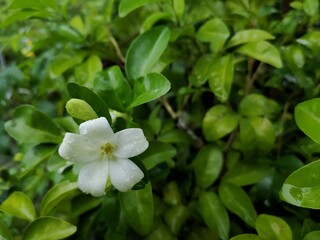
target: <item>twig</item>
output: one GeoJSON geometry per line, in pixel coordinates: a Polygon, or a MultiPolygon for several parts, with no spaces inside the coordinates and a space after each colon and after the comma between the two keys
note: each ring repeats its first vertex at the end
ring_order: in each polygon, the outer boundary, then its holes
{"type": "Polygon", "coordinates": [[[113,36],[110,36],[110,41],[113,46],[115,50],[117,55],[122,62],[125,62],[125,59],[121,51],[117,42],[113,36]]]}

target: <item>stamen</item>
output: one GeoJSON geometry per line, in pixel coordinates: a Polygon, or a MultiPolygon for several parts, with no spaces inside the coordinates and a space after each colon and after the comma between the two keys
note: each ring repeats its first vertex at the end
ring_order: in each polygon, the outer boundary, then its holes
{"type": "Polygon", "coordinates": [[[114,149],[114,146],[110,143],[106,143],[104,144],[99,148],[102,150],[103,154],[107,154],[107,155],[112,153],[114,149]]]}

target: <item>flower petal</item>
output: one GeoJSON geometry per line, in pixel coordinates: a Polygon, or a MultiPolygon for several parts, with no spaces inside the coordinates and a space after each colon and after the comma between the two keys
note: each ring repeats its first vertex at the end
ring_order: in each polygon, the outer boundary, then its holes
{"type": "Polygon", "coordinates": [[[81,190],[85,193],[89,193],[94,196],[97,197],[103,196],[105,194],[105,190],[108,177],[108,162],[107,160],[103,160],[101,161],[96,161],[89,163],[83,167],[80,171],[78,179],[78,185],[80,189],[81,190]]]}
{"type": "Polygon", "coordinates": [[[132,189],[132,187],[142,179],[144,175],[143,173],[138,166],[130,160],[128,159],[115,159],[117,160],[113,160],[109,161],[109,171],[111,183],[112,183],[114,187],[120,191],[124,192],[132,189]]]}
{"type": "Polygon", "coordinates": [[[83,135],[94,138],[98,140],[103,141],[107,140],[113,137],[114,133],[107,120],[104,116],[99,118],[95,119],[84,122],[80,124],[79,129],[81,135],[83,135]]]}
{"type": "Polygon", "coordinates": [[[131,129],[126,129],[115,133],[116,141],[116,148],[114,151],[114,155],[119,158],[128,158],[136,156],[140,154],[145,151],[148,147],[149,143],[146,139],[142,130],[138,128],[129,128],[131,129]]]}
{"type": "Polygon", "coordinates": [[[100,155],[99,145],[97,146],[96,147],[95,142],[87,138],[87,137],[72,133],[66,133],[64,138],[60,146],[58,151],[60,156],[65,159],[69,161],[76,162],[90,162],[98,159],[100,155]]]}

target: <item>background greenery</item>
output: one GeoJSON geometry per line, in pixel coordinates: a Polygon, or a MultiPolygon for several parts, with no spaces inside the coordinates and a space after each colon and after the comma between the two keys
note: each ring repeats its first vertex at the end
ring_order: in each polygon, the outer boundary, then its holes
{"type": "Polygon", "coordinates": [[[305,240],[320,239],[319,185],[320,122],[319,84],[320,74],[320,12],[318,0],[277,1],[273,0],[200,0],[94,0],[90,1],[70,0],[10,1],[0,0],[0,201],[0,239],[7,239],[110,239],[220,239],[247,240],[254,239],[305,240]],[[101,198],[95,198],[78,191],[72,166],[57,155],[57,149],[66,131],[75,132],[84,118],[66,113],[65,104],[71,97],[87,101],[98,115],[112,120],[115,131],[134,126],[141,127],[150,143],[149,149],[135,160],[145,172],[145,177],[135,190],[125,193],[111,191],[101,198]]]}

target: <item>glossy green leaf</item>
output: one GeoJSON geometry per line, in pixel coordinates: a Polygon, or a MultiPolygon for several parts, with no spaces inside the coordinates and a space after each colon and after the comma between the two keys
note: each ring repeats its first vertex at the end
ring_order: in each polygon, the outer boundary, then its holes
{"type": "Polygon", "coordinates": [[[251,200],[247,193],[240,187],[230,182],[225,182],[225,181],[220,184],[219,189],[219,195],[221,200],[228,210],[232,212],[238,216],[249,225],[253,227],[255,226],[255,223],[257,215],[255,209],[251,200]]]}
{"type": "Polygon", "coordinates": [[[315,15],[319,14],[319,0],[304,0],[303,3],[303,9],[307,15],[311,16],[315,16],[315,15]]]}
{"type": "Polygon", "coordinates": [[[75,233],[77,229],[77,227],[67,222],[57,218],[53,217],[41,217],[34,221],[25,229],[22,240],[56,240],[65,238],[75,233]]]}
{"type": "Polygon", "coordinates": [[[141,235],[145,235],[150,232],[153,224],[153,210],[154,212],[152,190],[150,182],[143,189],[137,190],[132,190],[128,192],[119,192],[119,196],[120,202],[125,214],[126,218],[134,230],[141,235]]]}
{"type": "Polygon", "coordinates": [[[243,44],[251,42],[256,42],[264,40],[270,40],[275,38],[274,36],[267,32],[263,30],[257,29],[248,29],[237,32],[230,40],[229,40],[226,47],[228,48],[243,44]]]}
{"type": "Polygon", "coordinates": [[[202,25],[196,35],[196,36],[198,40],[211,43],[211,47],[214,52],[216,52],[220,51],[223,47],[230,34],[228,29],[224,22],[218,19],[219,18],[215,18],[210,20],[209,20],[202,25]]]}
{"type": "Polygon", "coordinates": [[[302,167],[295,171],[287,178],[282,187],[281,192],[281,198],[285,201],[291,204],[302,207],[316,209],[320,209],[320,204],[318,200],[317,201],[317,196],[319,196],[320,192],[319,176],[318,172],[320,169],[320,160],[317,160],[302,167]]]}
{"type": "Polygon", "coordinates": [[[164,215],[164,219],[167,224],[172,232],[175,234],[178,234],[180,230],[180,229],[187,219],[188,217],[188,208],[185,206],[181,204],[177,204],[179,205],[174,206],[167,210],[165,214],[164,215]]]}
{"type": "Polygon", "coordinates": [[[259,235],[253,234],[242,234],[231,238],[230,240],[264,240],[258,236],[259,235]]]}
{"type": "Polygon", "coordinates": [[[205,54],[207,55],[202,55],[196,62],[192,72],[190,78],[189,77],[190,82],[196,86],[200,86],[206,83],[206,82],[210,76],[213,67],[214,68],[215,67],[215,63],[218,61],[218,57],[214,55],[210,54],[205,54]]]}
{"type": "Polygon", "coordinates": [[[160,0],[133,0],[135,1],[129,0],[121,0],[119,6],[119,15],[120,17],[124,17],[131,12],[140,7],[148,3],[156,2],[160,0]]]}
{"type": "Polygon", "coordinates": [[[126,73],[130,80],[139,79],[137,78],[143,77],[150,73],[167,47],[170,39],[170,30],[166,27],[161,26],[153,28],[139,36],[133,41],[129,48],[127,52],[126,59],[126,73]]]}
{"type": "Polygon", "coordinates": [[[30,222],[34,220],[36,218],[36,214],[35,209],[31,200],[27,195],[22,192],[14,191],[0,206],[0,210],[13,216],[30,222]]]}
{"type": "Polygon", "coordinates": [[[94,82],[94,89],[108,104],[112,109],[122,112],[124,112],[131,102],[132,98],[132,90],[129,85],[126,79],[125,79],[119,66],[113,66],[104,71],[99,73],[96,78],[94,82]]]}
{"type": "Polygon", "coordinates": [[[208,110],[203,120],[202,126],[202,130],[204,134],[206,139],[209,141],[214,141],[225,136],[230,133],[237,127],[238,123],[238,116],[231,110],[226,106],[224,105],[216,105],[208,110]]]}
{"type": "Polygon", "coordinates": [[[234,73],[234,58],[232,54],[231,54],[224,56],[217,60],[213,66],[212,65],[211,70],[209,78],[209,85],[212,91],[215,95],[221,102],[225,102],[228,100],[232,84],[234,73]]]}
{"type": "Polygon", "coordinates": [[[239,107],[239,113],[243,116],[250,117],[254,117],[259,116],[271,118],[273,117],[280,112],[281,109],[279,105],[276,101],[269,99],[264,96],[260,94],[249,94],[244,97],[241,101],[239,107]]]}
{"type": "Polygon", "coordinates": [[[101,204],[101,198],[97,198],[92,196],[88,194],[85,195],[83,194],[77,196],[72,199],[72,205],[71,203],[72,208],[71,215],[72,218],[77,217],[81,216],[80,215],[85,213],[95,208],[101,204]]]}
{"type": "Polygon", "coordinates": [[[4,223],[0,220],[0,239],[5,240],[12,240],[13,238],[10,231],[4,223]]]}
{"type": "Polygon", "coordinates": [[[161,20],[168,20],[172,18],[172,14],[165,12],[160,11],[152,14],[145,19],[141,26],[141,31],[144,32],[152,28],[153,25],[157,22],[161,20]]]}
{"type": "Polygon", "coordinates": [[[205,147],[201,149],[195,158],[192,164],[193,168],[195,172],[196,182],[199,187],[205,188],[210,186],[218,177],[220,173],[222,168],[223,162],[222,152],[220,148],[210,145],[206,145],[205,147]]]}
{"type": "Polygon", "coordinates": [[[215,193],[211,192],[201,192],[199,198],[199,210],[202,217],[207,226],[216,233],[217,233],[220,238],[224,240],[227,240],[228,238],[230,226],[229,217],[226,210],[221,202],[219,198],[215,193]]]}
{"type": "Polygon", "coordinates": [[[299,43],[309,48],[316,54],[320,53],[320,44],[319,40],[320,36],[320,31],[310,31],[308,32],[300,38],[296,40],[299,43]]]}
{"type": "Polygon", "coordinates": [[[32,170],[39,164],[53,155],[56,150],[56,146],[39,145],[33,148],[32,148],[24,155],[20,165],[21,173],[19,176],[20,178],[24,176],[30,172],[32,170]]]}
{"type": "Polygon", "coordinates": [[[22,143],[36,144],[43,143],[60,143],[62,139],[59,128],[53,120],[49,116],[30,105],[23,105],[15,109],[13,113],[13,119],[6,122],[5,127],[6,130],[13,138],[22,143]]]}
{"type": "Polygon", "coordinates": [[[76,81],[81,84],[84,85],[88,86],[92,86],[93,82],[94,79],[97,73],[103,70],[103,68],[101,60],[99,56],[95,55],[91,55],[80,65],[76,67],[75,72],[76,81]]]}
{"type": "Polygon", "coordinates": [[[173,0],[173,8],[177,17],[179,18],[177,19],[181,19],[183,17],[185,10],[185,0],[173,0]]]}
{"type": "Polygon", "coordinates": [[[45,216],[51,213],[58,204],[63,200],[68,197],[74,196],[77,193],[78,189],[78,184],[74,182],[70,182],[66,181],[58,184],[53,187],[46,193],[41,202],[40,207],[40,214],[41,216],[45,216]]]}
{"type": "Polygon", "coordinates": [[[265,41],[260,41],[256,42],[253,42],[247,43],[238,48],[237,51],[238,52],[265,63],[267,63],[277,68],[282,68],[282,62],[278,49],[273,45],[265,41]]]}
{"type": "Polygon", "coordinates": [[[299,46],[294,45],[290,45],[285,47],[282,49],[283,56],[286,63],[290,68],[291,70],[302,69],[305,63],[305,58],[303,52],[299,46]]]}
{"type": "Polygon", "coordinates": [[[256,229],[257,231],[259,236],[264,239],[273,240],[292,240],[292,233],[290,228],[288,224],[282,219],[278,217],[270,215],[264,214],[262,214],[258,216],[256,223],[256,229]]]}
{"type": "Polygon", "coordinates": [[[104,100],[102,100],[100,96],[99,96],[87,87],[81,86],[76,83],[72,82],[71,82],[69,83],[68,83],[67,87],[69,94],[72,98],[76,98],[81,99],[88,103],[97,114],[98,116],[102,116],[106,118],[110,124],[111,122],[111,118],[108,107],[104,100]]]}
{"type": "Polygon", "coordinates": [[[304,236],[303,240],[316,240],[320,239],[320,231],[313,231],[311,232],[310,232],[304,236]]]}
{"type": "Polygon", "coordinates": [[[320,98],[313,98],[315,99],[308,100],[298,104],[295,108],[294,113],[296,123],[301,130],[309,137],[314,141],[318,143],[320,143],[320,98]]]}
{"type": "Polygon", "coordinates": [[[152,168],[161,163],[170,161],[176,154],[176,149],[169,144],[161,142],[155,141],[151,141],[153,142],[149,142],[149,146],[147,150],[139,156],[142,160],[143,163],[148,170],[152,169],[152,168]]]}
{"type": "Polygon", "coordinates": [[[83,53],[79,52],[80,53],[62,53],[56,57],[54,59],[51,64],[50,69],[50,75],[52,78],[56,78],[63,74],[66,71],[82,62],[85,56],[83,53]]]}
{"type": "Polygon", "coordinates": [[[134,93],[133,100],[130,106],[128,107],[134,107],[158,98],[162,96],[167,93],[170,89],[171,84],[170,83],[164,76],[158,73],[150,73],[145,76],[139,78],[134,81],[134,93]]]}

